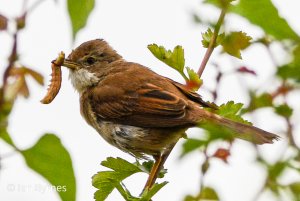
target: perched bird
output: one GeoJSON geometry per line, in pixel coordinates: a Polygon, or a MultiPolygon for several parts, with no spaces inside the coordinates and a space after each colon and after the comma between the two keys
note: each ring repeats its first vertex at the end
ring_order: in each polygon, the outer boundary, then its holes
{"type": "Polygon", "coordinates": [[[137,63],[129,62],[125,60],[105,41],[101,39],[97,39],[83,43],[72,52],[63,63],[64,66],[70,69],[70,78],[73,85],[80,95],[80,107],[81,113],[87,123],[93,127],[107,142],[124,151],[133,155],[138,158],[142,158],[148,155],[153,156],[155,161],[146,184],[144,188],[150,188],[154,183],[159,172],[173,147],[180,138],[185,136],[185,132],[188,128],[207,123],[219,126],[228,129],[234,133],[236,137],[250,141],[257,144],[272,143],[273,139],[278,139],[277,135],[270,133],[258,128],[233,121],[222,117],[209,111],[204,109],[204,107],[210,107],[215,108],[215,106],[202,100],[200,95],[192,91],[188,90],[185,86],[170,79],[157,74],[146,67],[137,63]]]}

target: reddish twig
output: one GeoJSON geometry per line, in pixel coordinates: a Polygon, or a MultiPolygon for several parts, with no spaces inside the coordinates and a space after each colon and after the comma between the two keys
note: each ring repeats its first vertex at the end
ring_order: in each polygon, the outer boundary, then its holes
{"type": "Polygon", "coordinates": [[[217,23],[215,27],[213,35],[211,39],[208,47],[205,54],[200,66],[197,73],[199,76],[200,77],[201,77],[204,70],[211,55],[215,47],[217,38],[219,33],[220,28],[224,20],[227,9],[227,6],[224,6],[222,9],[222,10],[217,23]]]}

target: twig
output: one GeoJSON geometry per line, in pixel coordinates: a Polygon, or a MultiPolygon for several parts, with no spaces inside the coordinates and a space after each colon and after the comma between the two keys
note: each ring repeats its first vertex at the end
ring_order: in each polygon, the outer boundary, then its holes
{"type": "Polygon", "coordinates": [[[208,47],[205,54],[200,66],[197,73],[199,76],[200,77],[201,77],[204,70],[211,55],[215,47],[216,42],[220,28],[224,20],[227,9],[227,6],[224,6],[222,9],[222,10],[217,23],[215,27],[213,35],[211,39],[208,47]]]}
{"type": "Polygon", "coordinates": [[[14,38],[13,45],[10,56],[9,57],[9,61],[8,65],[5,70],[3,76],[3,80],[2,89],[0,91],[0,112],[4,103],[4,98],[5,90],[8,80],[8,76],[9,78],[10,71],[13,66],[13,65],[17,58],[17,33],[19,32],[16,32],[13,36],[13,37],[14,38]]]}
{"type": "Polygon", "coordinates": [[[285,118],[287,125],[287,136],[289,140],[290,145],[291,145],[296,148],[299,149],[297,146],[297,144],[295,142],[293,134],[293,126],[290,120],[290,118],[285,118]]]}

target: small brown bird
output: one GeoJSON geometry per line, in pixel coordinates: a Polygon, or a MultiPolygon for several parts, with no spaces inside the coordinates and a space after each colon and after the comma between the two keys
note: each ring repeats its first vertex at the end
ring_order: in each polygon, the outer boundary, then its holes
{"type": "Polygon", "coordinates": [[[192,91],[187,90],[185,86],[170,79],[157,74],[148,68],[136,63],[126,61],[102,39],[97,39],[83,43],[73,51],[64,62],[63,66],[70,68],[70,78],[73,85],[80,95],[80,101],[81,113],[84,118],[106,141],[120,149],[139,158],[149,155],[155,159],[155,163],[148,178],[145,188],[150,188],[154,183],[159,172],[173,147],[180,138],[185,136],[185,132],[188,128],[207,123],[221,126],[230,130],[238,137],[258,144],[271,143],[274,139],[278,139],[278,136],[255,127],[236,122],[222,117],[206,110],[202,107],[212,107],[214,106],[202,100],[199,94],[192,91]]]}

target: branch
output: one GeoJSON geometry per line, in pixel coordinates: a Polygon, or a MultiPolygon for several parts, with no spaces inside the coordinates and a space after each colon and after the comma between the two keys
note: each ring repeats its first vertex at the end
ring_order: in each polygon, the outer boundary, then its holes
{"type": "Polygon", "coordinates": [[[222,10],[217,23],[215,27],[213,35],[211,39],[208,47],[205,54],[201,64],[198,70],[197,74],[198,74],[200,78],[202,74],[212,53],[215,47],[216,43],[216,42],[220,28],[224,20],[227,9],[227,6],[224,6],[222,9],[222,10]]]}
{"type": "Polygon", "coordinates": [[[1,112],[4,102],[4,98],[5,90],[7,85],[8,79],[10,72],[10,71],[13,66],[15,61],[16,61],[17,57],[17,33],[19,32],[16,32],[13,37],[14,37],[13,46],[11,52],[11,53],[8,60],[9,60],[8,66],[6,68],[3,75],[3,83],[1,88],[0,89],[0,110],[1,112]]]}

